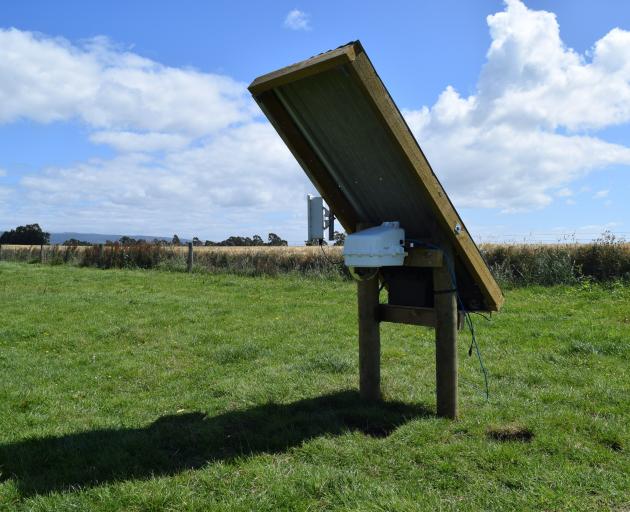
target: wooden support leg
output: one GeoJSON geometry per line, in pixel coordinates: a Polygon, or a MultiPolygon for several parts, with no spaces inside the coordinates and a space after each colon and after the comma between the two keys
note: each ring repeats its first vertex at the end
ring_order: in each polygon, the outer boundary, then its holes
{"type": "Polygon", "coordinates": [[[436,312],[436,382],[437,416],[456,419],[458,413],[457,406],[458,396],[457,387],[457,348],[456,344],[457,332],[457,322],[458,318],[456,293],[453,289],[455,285],[453,282],[447,266],[435,268],[433,273],[434,283],[434,304],[436,312]]]}
{"type": "Polygon", "coordinates": [[[379,284],[378,277],[358,282],[358,308],[359,330],[359,361],[360,383],[360,395],[363,400],[376,401],[381,398],[380,389],[380,337],[378,313],[379,295],[379,284]]]}

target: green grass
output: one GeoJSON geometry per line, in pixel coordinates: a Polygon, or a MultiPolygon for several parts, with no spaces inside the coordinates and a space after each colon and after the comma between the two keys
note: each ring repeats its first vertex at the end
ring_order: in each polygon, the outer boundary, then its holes
{"type": "Polygon", "coordinates": [[[93,269],[4,263],[0,265],[0,510],[345,510],[630,510],[630,286],[534,287],[506,290],[506,308],[490,322],[476,319],[480,344],[490,373],[490,402],[485,401],[477,360],[467,357],[469,335],[460,335],[461,420],[453,422],[434,417],[434,355],[432,330],[391,324],[382,324],[384,404],[363,406],[357,398],[355,285],[346,281],[285,276],[276,278],[93,269]]]}

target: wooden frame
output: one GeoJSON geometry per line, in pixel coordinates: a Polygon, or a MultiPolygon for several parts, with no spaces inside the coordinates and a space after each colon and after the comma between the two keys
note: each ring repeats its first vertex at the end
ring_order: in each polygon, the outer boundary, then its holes
{"type": "Polygon", "coordinates": [[[380,322],[389,322],[435,327],[436,345],[436,400],[438,417],[456,418],[458,414],[457,330],[462,328],[464,323],[464,314],[458,310],[456,294],[449,269],[444,264],[436,266],[430,261],[433,270],[434,292],[434,308],[395,306],[379,303],[379,280],[376,274],[357,283],[359,330],[359,378],[360,396],[367,401],[375,401],[381,399],[380,382],[380,322]]]}
{"type": "MultiPolygon", "coordinates": [[[[437,324],[437,316],[435,308],[430,308],[392,305],[386,304],[379,304],[377,317],[380,322],[387,322],[423,326],[435,328],[437,324]]],[[[464,316],[462,312],[458,312],[457,326],[460,331],[464,326],[464,316]]]]}
{"type": "Polygon", "coordinates": [[[347,199],[324,164],[310,145],[274,91],[278,87],[325,72],[340,66],[348,69],[393,139],[415,172],[426,194],[424,198],[432,209],[440,231],[462,262],[483,295],[485,304],[484,311],[499,311],[504,299],[500,289],[489,270],[472,238],[448,197],[398,109],[371,63],[361,44],[357,41],[255,79],[249,87],[251,93],[328,204],[332,207],[347,232],[354,233],[357,223],[365,221],[347,199]]]}
{"type": "Polygon", "coordinates": [[[360,43],[357,41],[254,79],[249,88],[258,104],[348,233],[365,228],[370,222],[406,219],[407,227],[423,222],[429,236],[426,245],[409,250],[404,267],[423,267],[431,269],[433,286],[433,309],[379,304],[379,278],[373,277],[358,282],[359,352],[361,398],[372,400],[380,399],[380,342],[379,323],[383,321],[435,327],[436,333],[436,387],[438,415],[454,418],[457,414],[457,360],[456,341],[457,329],[463,326],[464,312],[457,307],[468,299],[456,296],[460,290],[472,290],[474,310],[498,311],[503,303],[503,295],[470,235],[360,43]],[[340,113],[334,123],[327,123],[328,117],[317,117],[317,113],[337,112],[328,106],[331,98],[335,99],[337,107],[355,121],[355,126],[346,126],[340,113]],[[388,170],[387,177],[400,176],[400,181],[391,180],[386,188],[362,172],[371,167],[388,170]],[[374,210],[374,204],[383,201],[383,195],[375,197],[378,190],[389,193],[387,207],[374,210]],[[328,154],[331,149],[353,147],[348,153],[328,154]],[[360,115],[370,122],[370,131],[359,123],[360,115]],[[415,210],[400,209],[401,205],[414,204],[415,210]],[[397,211],[401,218],[384,218],[393,212],[397,211]],[[405,183],[413,193],[405,195],[405,183]],[[347,139],[347,133],[361,138],[347,139]],[[380,166],[363,164],[378,161],[380,166]],[[379,148],[368,154],[366,148],[379,148]],[[370,186],[357,186],[362,180],[370,186]],[[348,146],[339,142],[346,137],[348,146]],[[401,202],[400,197],[406,197],[409,202],[401,202]],[[304,117],[310,115],[310,126],[304,117]],[[370,140],[377,138],[376,147],[370,140]]]}

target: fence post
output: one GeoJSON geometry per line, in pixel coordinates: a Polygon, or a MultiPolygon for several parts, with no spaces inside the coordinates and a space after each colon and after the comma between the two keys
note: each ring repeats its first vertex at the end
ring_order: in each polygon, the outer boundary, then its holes
{"type": "Polygon", "coordinates": [[[98,246],[98,265],[96,265],[100,268],[104,268],[104,260],[103,262],[104,256],[104,247],[102,243],[101,242],[98,246]]]}
{"type": "Polygon", "coordinates": [[[39,263],[43,263],[44,261],[44,246],[42,243],[40,246],[39,259],[39,263]]]}
{"type": "Polygon", "coordinates": [[[193,243],[189,241],[188,246],[187,269],[188,272],[192,272],[193,264],[193,243]]]}
{"type": "Polygon", "coordinates": [[[0,261],[2,258],[2,244],[0,244],[0,261]]]}

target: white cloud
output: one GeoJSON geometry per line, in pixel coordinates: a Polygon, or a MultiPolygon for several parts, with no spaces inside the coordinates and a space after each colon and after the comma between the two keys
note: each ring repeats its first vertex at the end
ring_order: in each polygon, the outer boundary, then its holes
{"type": "Polygon", "coordinates": [[[604,224],[595,224],[585,225],[577,228],[576,232],[583,233],[600,234],[607,230],[610,230],[618,227],[622,225],[622,223],[616,221],[612,221],[604,224]]]}
{"type": "Polygon", "coordinates": [[[0,169],[0,177],[6,176],[7,175],[7,171],[1,168],[0,169]]]}
{"type": "Polygon", "coordinates": [[[310,22],[310,16],[306,13],[297,9],[292,9],[287,15],[284,22],[284,26],[292,30],[302,30],[307,31],[311,29],[310,22]]]}
{"type": "Polygon", "coordinates": [[[79,47],[64,40],[11,29],[0,31],[0,125],[26,118],[40,123],[80,120],[87,128],[90,142],[111,146],[116,153],[111,159],[94,159],[61,168],[48,168],[22,178],[18,193],[1,189],[1,199],[20,198],[0,205],[0,213],[12,223],[29,222],[35,217],[49,229],[80,229],[159,234],[170,231],[218,238],[247,229],[272,230],[293,230],[292,239],[303,239],[295,220],[303,216],[301,205],[306,194],[312,190],[291,154],[269,124],[263,122],[259,111],[243,84],[229,77],[192,70],[167,67],[116,47],[103,38],[96,38],[79,47]]]}
{"type": "Polygon", "coordinates": [[[302,205],[309,186],[290,153],[268,124],[250,123],[227,131],[193,147],[187,147],[156,156],[145,153],[124,153],[112,159],[96,159],[67,168],[49,168],[39,175],[26,177],[22,181],[28,205],[37,205],[38,218],[46,219],[46,226],[70,222],[79,229],[84,224],[86,229],[117,230],[122,233],[185,233],[218,238],[236,233],[246,234],[251,229],[258,229],[263,235],[275,229],[297,241],[301,240],[299,229],[292,225],[296,205],[302,205]],[[269,216],[281,219],[271,221],[269,216]]]}
{"type": "Polygon", "coordinates": [[[93,127],[109,130],[130,130],[183,133],[194,137],[218,131],[232,124],[249,120],[255,108],[243,84],[225,76],[169,67],[116,48],[104,38],[95,38],[82,47],[74,46],[62,39],[48,37],[14,29],[0,30],[0,124],[24,118],[44,123],[78,118],[93,127]]]}
{"type": "MultiPolygon", "coordinates": [[[[0,189],[0,216],[12,224],[37,221],[50,230],[68,229],[133,233],[196,235],[216,238],[236,233],[277,231],[295,241],[303,239],[304,220],[303,195],[313,190],[282,141],[263,119],[243,84],[223,75],[165,66],[115,46],[102,37],[78,46],[64,40],[12,29],[0,31],[0,124],[26,118],[41,123],[78,120],[86,127],[92,143],[109,145],[115,152],[112,158],[90,160],[25,176],[19,186],[0,189]]],[[[457,207],[489,207],[511,212],[546,206],[556,197],[571,203],[571,182],[605,165],[630,165],[630,148],[600,139],[595,130],[630,121],[630,33],[616,28],[599,40],[588,55],[580,55],[563,45],[554,14],[530,10],[517,0],[509,0],[504,11],[488,18],[492,41],[475,93],[466,97],[447,86],[434,105],[404,112],[405,116],[457,207]]],[[[309,28],[308,17],[296,9],[293,18],[304,22],[296,28],[309,28]]]]}
{"type": "Polygon", "coordinates": [[[597,199],[601,199],[607,197],[609,193],[609,190],[599,190],[594,194],[593,198],[597,199]]]}
{"type": "Polygon", "coordinates": [[[146,133],[140,133],[125,131],[99,131],[90,135],[90,140],[95,143],[108,145],[122,152],[139,152],[170,151],[180,149],[186,146],[190,143],[190,139],[184,135],[152,132],[146,133]]]}
{"type": "Polygon", "coordinates": [[[506,10],[487,18],[492,40],[475,94],[463,97],[449,85],[433,106],[405,112],[407,120],[448,192],[459,206],[500,208],[504,211],[519,211],[543,207],[552,201],[551,191],[560,187],[559,197],[566,197],[566,185],[596,169],[615,164],[630,165],[630,147],[609,143],[583,130],[594,130],[630,121],[630,32],[614,29],[596,43],[589,59],[563,45],[555,15],[548,12],[530,10],[518,0],[506,0],[506,10]]]}

